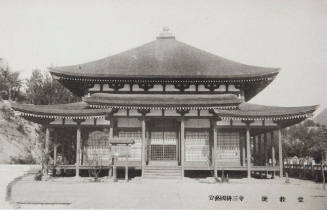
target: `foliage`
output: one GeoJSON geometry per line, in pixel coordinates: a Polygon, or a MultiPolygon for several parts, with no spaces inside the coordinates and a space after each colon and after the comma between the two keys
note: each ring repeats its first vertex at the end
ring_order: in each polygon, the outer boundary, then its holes
{"type": "Polygon", "coordinates": [[[94,155],[91,160],[90,162],[91,162],[92,167],[89,169],[88,170],[89,176],[94,178],[94,181],[99,181],[99,175],[102,170],[103,170],[103,166],[102,157],[99,155],[94,155]]]}
{"type": "Polygon", "coordinates": [[[22,157],[13,157],[9,158],[12,160],[10,160],[11,164],[34,164],[36,163],[31,154],[30,153],[28,157],[20,158],[22,157]]]}
{"type": "Polygon", "coordinates": [[[10,106],[0,106],[0,112],[2,112],[2,115],[3,119],[4,119],[9,122],[10,121],[12,121],[13,120],[15,115],[13,110],[8,107],[10,106]]]}
{"type": "Polygon", "coordinates": [[[286,156],[291,157],[295,156],[300,157],[313,157],[318,163],[321,159],[321,155],[327,147],[327,130],[325,126],[319,126],[312,121],[308,120],[300,124],[293,126],[288,129],[284,131],[284,136],[285,140],[284,145],[284,151],[286,156]]]}
{"type": "Polygon", "coordinates": [[[75,96],[68,90],[57,81],[52,79],[49,74],[44,74],[39,70],[34,70],[30,78],[26,82],[26,95],[29,103],[32,103],[37,105],[58,104],[69,103],[79,101],[81,99],[75,96]]]}
{"type": "Polygon", "coordinates": [[[18,123],[17,127],[16,128],[19,132],[25,135],[26,133],[24,127],[25,126],[21,123],[18,123]]]}
{"type": "Polygon", "coordinates": [[[15,100],[17,98],[21,96],[20,88],[22,87],[23,83],[21,79],[19,79],[19,72],[13,72],[8,68],[0,68],[0,94],[3,99],[15,100]]]}
{"type": "Polygon", "coordinates": [[[41,181],[42,179],[42,173],[40,170],[38,173],[34,175],[34,180],[37,181],[41,181]]]}

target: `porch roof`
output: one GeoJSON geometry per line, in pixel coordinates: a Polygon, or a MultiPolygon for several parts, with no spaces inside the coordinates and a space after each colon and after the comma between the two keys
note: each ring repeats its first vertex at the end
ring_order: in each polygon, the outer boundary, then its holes
{"type": "Polygon", "coordinates": [[[87,103],[83,102],[77,102],[75,103],[64,104],[46,105],[21,104],[12,103],[12,108],[16,111],[18,111],[20,115],[29,117],[52,118],[74,118],[78,119],[93,118],[105,117],[106,114],[112,110],[110,109],[91,109],[87,103]]]}
{"type": "Polygon", "coordinates": [[[141,94],[116,94],[100,93],[96,93],[82,99],[93,107],[102,108],[111,108],[142,109],[146,108],[153,109],[203,109],[226,108],[236,108],[242,101],[236,95],[230,94],[219,94],[215,95],[203,94],[141,94]]]}
{"type": "Polygon", "coordinates": [[[278,121],[282,120],[299,119],[304,119],[312,116],[313,112],[317,109],[318,105],[312,106],[289,107],[266,106],[247,103],[243,103],[238,106],[238,109],[232,110],[223,110],[215,109],[214,112],[216,115],[224,119],[247,120],[274,120],[278,121]]]}

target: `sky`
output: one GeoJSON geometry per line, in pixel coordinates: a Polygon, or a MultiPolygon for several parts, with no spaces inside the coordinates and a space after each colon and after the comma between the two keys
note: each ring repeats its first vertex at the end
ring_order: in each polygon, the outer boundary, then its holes
{"type": "Polygon", "coordinates": [[[29,77],[33,69],[40,69],[46,71],[49,66],[61,66],[78,64],[106,57],[138,46],[154,40],[163,27],[169,27],[175,36],[177,40],[226,58],[239,62],[252,65],[281,68],[281,72],[271,84],[249,102],[258,104],[282,106],[300,106],[321,104],[318,112],[327,107],[327,0],[216,0],[212,1],[178,0],[111,0],[58,0],[54,1],[44,0],[0,0],[0,57],[6,59],[11,69],[16,71],[20,71],[23,78],[29,77]]]}

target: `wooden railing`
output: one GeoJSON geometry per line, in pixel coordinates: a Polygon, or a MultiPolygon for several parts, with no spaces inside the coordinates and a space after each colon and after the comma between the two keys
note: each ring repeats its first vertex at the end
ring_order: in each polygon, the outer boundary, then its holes
{"type": "Polygon", "coordinates": [[[317,181],[322,181],[323,173],[325,174],[325,180],[327,177],[327,165],[315,164],[305,164],[307,165],[301,164],[284,164],[284,171],[289,175],[287,176],[294,177],[307,179],[311,179],[317,181]]]}

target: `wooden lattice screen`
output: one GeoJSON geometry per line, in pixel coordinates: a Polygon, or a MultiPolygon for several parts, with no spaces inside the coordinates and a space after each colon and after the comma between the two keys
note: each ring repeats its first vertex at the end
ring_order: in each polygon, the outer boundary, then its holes
{"type": "Polygon", "coordinates": [[[209,132],[207,131],[186,131],[185,134],[185,161],[209,161],[209,132]]]}
{"type": "Polygon", "coordinates": [[[177,160],[177,153],[176,148],[177,150],[177,133],[174,131],[152,131],[151,134],[151,160],[177,160]]]}
{"type": "Polygon", "coordinates": [[[111,164],[111,147],[109,144],[108,138],[108,134],[105,132],[97,130],[89,133],[88,137],[84,143],[83,156],[83,165],[106,165],[111,164]]]}
{"type": "Polygon", "coordinates": [[[217,152],[216,161],[221,162],[235,163],[235,164],[239,165],[240,163],[240,134],[239,132],[221,131],[217,133],[217,152]]]}
{"type": "MultiPolygon", "coordinates": [[[[135,143],[130,146],[129,149],[129,155],[128,160],[135,161],[140,161],[141,159],[142,140],[142,132],[140,131],[119,131],[119,137],[124,138],[126,138],[134,140],[135,143]]],[[[126,152],[126,145],[125,147],[123,146],[119,147],[118,145],[118,151],[119,149],[121,153],[126,152]]],[[[118,158],[121,159],[123,159],[123,157],[118,158]]]]}

